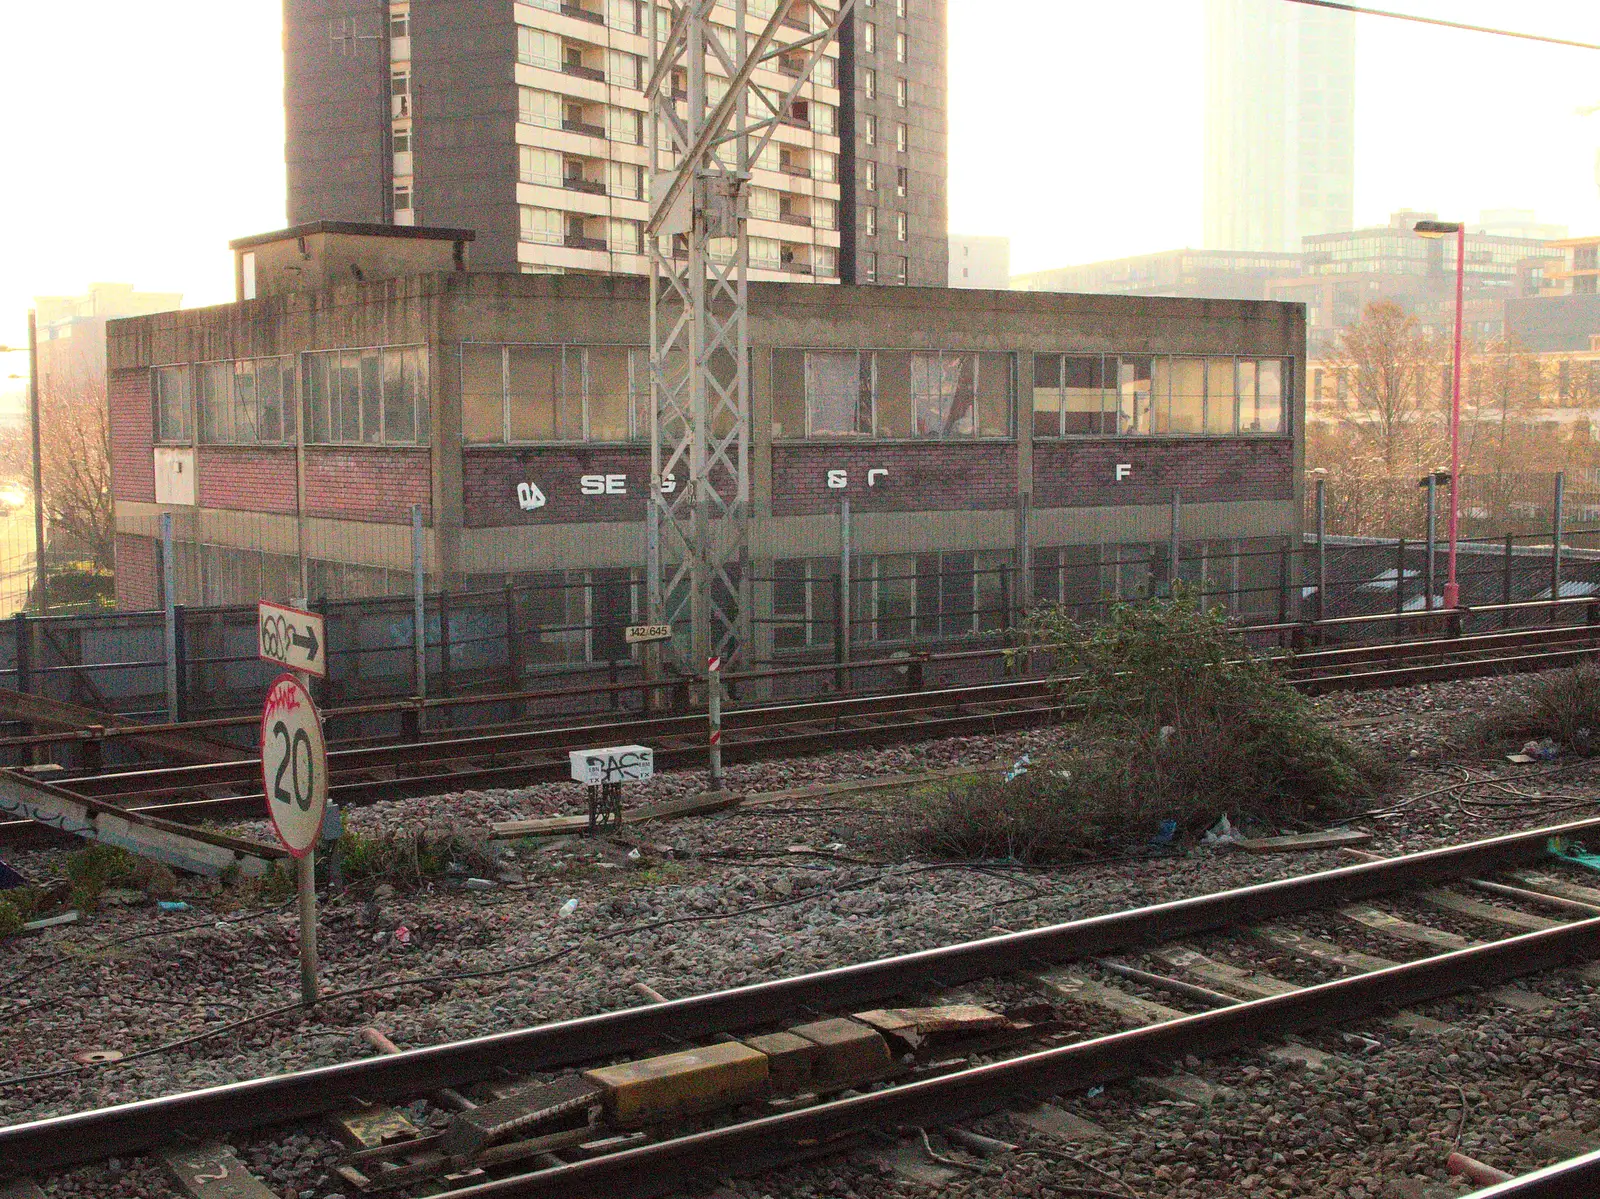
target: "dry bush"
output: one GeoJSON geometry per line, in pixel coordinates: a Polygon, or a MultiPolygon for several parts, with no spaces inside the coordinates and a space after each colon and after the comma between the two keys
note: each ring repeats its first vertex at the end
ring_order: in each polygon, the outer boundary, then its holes
{"type": "Polygon", "coordinates": [[[1467,735],[1468,742],[1482,748],[1498,747],[1503,743],[1549,738],[1569,750],[1586,756],[1600,751],[1600,665],[1585,662],[1576,667],[1548,672],[1535,677],[1524,694],[1500,700],[1471,726],[1467,735]]]}

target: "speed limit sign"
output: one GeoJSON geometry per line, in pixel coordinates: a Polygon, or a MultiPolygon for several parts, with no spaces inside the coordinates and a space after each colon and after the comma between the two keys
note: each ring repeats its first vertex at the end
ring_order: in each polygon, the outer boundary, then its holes
{"type": "Polygon", "coordinates": [[[268,812],[280,841],[292,856],[299,858],[313,850],[319,837],[328,798],[328,780],[325,745],[320,718],[309,693],[296,677],[286,674],[275,679],[266,696],[261,723],[261,761],[268,812]]]}

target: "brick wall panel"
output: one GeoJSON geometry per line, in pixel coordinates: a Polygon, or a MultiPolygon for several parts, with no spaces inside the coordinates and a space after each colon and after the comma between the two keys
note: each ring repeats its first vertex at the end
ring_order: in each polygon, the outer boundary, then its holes
{"type": "Polygon", "coordinates": [[[144,369],[111,372],[108,382],[108,406],[113,497],[120,500],[155,502],[155,485],[153,458],[153,423],[150,372],[144,369]]]}
{"type": "Polygon", "coordinates": [[[199,448],[198,477],[200,503],[202,507],[289,514],[296,511],[296,470],[295,451],[288,447],[231,447],[208,446],[199,448]]]}
{"type": "Polygon", "coordinates": [[[149,610],[158,606],[159,597],[156,541],[151,538],[118,533],[115,538],[114,555],[114,576],[117,607],[124,610],[149,610]]]}
{"type": "Polygon", "coordinates": [[[1166,503],[1176,487],[1185,502],[1215,502],[1239,500],[1288,500],[1293,498],[1294,447],[1291,439],[1194,438],[1153,440],[1037,440],[1033,443],[1034,503],[1036,507],[1101,506],[1166,503]],[[1115,481],[1116,465],[1127,464],[1132,469],[1125,481],[1115,481]]]}
{"type": "Polygon", "coordinates": [[[849,495],[855,512],[982,510],[1014,508],[1017,491],[1017,445],[1012,442],[950,442],[931,444],[902,443],[777,445],[772,448],[772,508],[774,516],[816,515],[835,511],[840,497],[849,495]],[[841,489],[828,487],[828,472],[837,469],[846,470],[847,486],[841,489]],[[867,484],[868,470],[887,469],[870,488],[867,484]]]}
{"type": "Polygon", "coordinates": [[[645,518],[651,455],[647,448],[630,446],[601,448],[470,448],[463,452],[464,522],[469,528],[554,523],[641,521],[645,518]],[[582,475],[625,475],[625,495],[583,495],[579,486],[582,475]],[[518,484],[535,484],[547,499],[541,508],[525,511],[519,505],[518,484]]]}
{"type": "Polygon", "coordinates": [[[306,515],[311,516],[395,524],[409,523],[412,504],[423,504],[424,520],[431,520],[431,468],[429,451],[425,449],[310,447],[306,451],[306,515]]]}

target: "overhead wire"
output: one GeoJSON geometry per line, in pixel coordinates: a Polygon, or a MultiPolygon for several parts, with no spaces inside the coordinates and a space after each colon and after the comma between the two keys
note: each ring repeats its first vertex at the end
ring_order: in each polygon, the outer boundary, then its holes
{"type": "Polygon", "coordinates": [[[1581,49],[1600,50],[1600,44],[1560,38],[1544,35],[1504,29],[1368,7],[1331,0],[1283,0],[1286,2],[1359,15],[1380,17],[1453,29],[1460,31],[1473,32],[1581,49]]]}

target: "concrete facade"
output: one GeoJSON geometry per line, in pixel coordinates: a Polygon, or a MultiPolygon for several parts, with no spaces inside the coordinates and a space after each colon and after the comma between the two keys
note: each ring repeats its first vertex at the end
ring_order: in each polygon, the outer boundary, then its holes
{"type": "MultiPolygon", "coordinates": [[[[641,227],[648,214],[648,155],[642,85],[648,51],[643,0],[365,0],[284,0],[289,218],[294,225],[326,220],[462,227],[477,231],[473,262],[479,270],[563,273],[647,273],[641,227]]],[[[940,285],[946,275],[946,0],[877,0],[859,5],[800,98],[809,108],[783,124],[751,181],[752,278],[940,285]]],[[[788,86],[790,62],[758,70],[756,80],[771,92],[788,86]]],[[[804,38],[808,11],[780,27],[780,44],[804,38]]],[[[771,0],[751,0],[747,22],[753,30],[765,24],[771,0]]]]}
{"type": "MultiPolygon", "coordinates": [[[[547,394],[519,384],[517,372],[560,351],[569,390],[582,381],[586,429],[601,427],[605,363],[631,363],[648,342],[647,283],[642,279],[447,272],[359,283],[114,322],[109,333],[112,452],[121,602],[148,604],[159,515],[174,513],[180,600],[212,603],[323,594],[330,598],[407,586],[412,505],[422,506],[429,587],[482,588],[544,572],[636,575],[643,565],[650,450],[646,439],[470,441],[485,376],[463,364],[490,360],[494,400],[514,428],[547,394]],[[215,363],[249,371],[268,361],[288,364],[294,384],[284,433],[252,444],[217,444],[191,436],[155,442],[153,393],[192,375],[190,431],[214,426],[201,410],[215,363]],[[153,458],[192,450],[196,504],[157,504],[153,458]],[[383,443],[406,415],[387,410],[405,391],[403,369],[420,379],[421,414],[404,444],[383,443]],[[313,409],[332,376],[349,402],[326,436],[313,409]]],[[[1182,538],[1203,543],[1219,563],[1244,544],[1298,545],[1305,365],[1304,310],[1289,304],[916,288],[767,286],[751,286],[751,540],[756,576],[819,571],[840,552],[840,498],[851,498],[853,547],[862,571],[976,569],[1017,570],[1020,603],[1044,561],[1091,547],[1165,546],[1173,491],[1181,495],[1182,538]],[[1079,435],[1047,433],[1066,360],[1166,377],[1186,361],[1233,380],[1270,369],[1283,380],[1283,426],[1272,433],[1079,435]],[[902,401],[891,378],[928,381],[970,371],[973,391],[947,390],[946,429],[960,429],[961,405],[983,406],[982,435],[906,436],[853,435],[796,435],[795,411],[813,423],[813,366],[869,361],[876,414],[902,401]]],[[[784,601],[771,587],[755,593],[757,608],[784,601]]],[[[1233,383],[1212,386],[1217,405],[1233,383]]]]}

